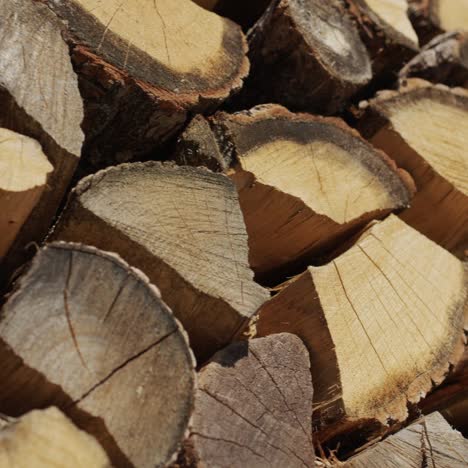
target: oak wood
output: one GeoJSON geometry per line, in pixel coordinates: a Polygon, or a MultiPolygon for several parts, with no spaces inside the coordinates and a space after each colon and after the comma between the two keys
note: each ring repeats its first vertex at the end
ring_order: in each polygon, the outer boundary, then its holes
{"type": "Polygon", "coordinates": [[[182,322],[190,337],[191,345],[201,362],[234,339],[241,331],[258,308],[269,296],[268,292],[253,282],[253,274],[248,265],[247,235],[234,184],[225,176],[204,169],[149,162],[122,165],[100,172],[81,181],[73,191],[67,207],[53,234],[54,239],[82,242],[102,248],[111,249],[144,271],[160,289],[164,299],[182,322]]]}
{"type": "Polygon", "coordinates": [[[208,120],[198,117],[193,120],[180,139],[176,155],[177,161],[182,164],[205,165],[217,170],[224,170],[236,184],[249,237],[250,263],[258,278],[278,284],[281,278],[301,271],[313,260],[323,256],[373,219],[383,217],[391,211],[408,206],[414,190],[411,178],[387,157],[366,143],[340,120],[316,117],[308,114],[294,114],[277,105],[265,105],[243,112],[234,114],[218,113],[208,120]]]}
{"type": "Polygon", "coordinates": [[[76,428],[70,420],[57,408],[52,407],[44,410],[34,410],[17,419],[11,418],[0,423],[0,467],[5,468],[29,468],[33,466],[37,468],[67,468],[72,466],[76,468],[111,468],[108,457],[93,437],[76,428]]]}
{"type": "Polygon", "coordinates": [[[362,443],[374,433],[384,431],[386,426],[407,419],[407,402],[415,404],[434,386],[442,382],[450,367],[459,361],[463,352],[463,316],[466,305],[466,272],[463,264],[449,253],[407,225],[396,216],[390,215],[386,220],[374,223],[358,240],[355,245],[330,263],[320,267],[310,267],[303,274],[287,283],[283,289],[260,309],[257,329],[260,336],[281,332],[291,332],[299,335],[309,349],[314,386],[314,420],[319,440],[326,441],[339,434],[356,432],[362,443]]]}
{"type": "Polygon", "coordinates": [[[436,242],[448,249],[461,258],[468,247],[468,156],[466,149],[468,142],[468,92],[460,88],[452,89],[442,86],[433,86],[421,80],[408,80],[397,92],[382,92],[369,102],[359,125],[361,132],[376,146],[384,151],[395,160],[397,164],[408,171],[414,179],[418,190],[410,208],[402,213],[402,219],[436,242]]]}
{"type": "Polygon", "coordinates": [[[8,253],[3,246],[0,250],[0,290],[4,288],[11,273],[29,256],[25,248],[31,241],[38,242],[45,236],[72,177],[79,160],[84,137],[80,127],[83,116],[83,108],[76,77],[71,64],[68,47],[62,37],[61,23],[44,4],[23,0],[0,0],[0,112],[0,126],[3,130],[2,143],[3,150],[9,155],[5,160],[2,155],[1,178],[5,177],[15,167],[22,172],[18,179],[20,185],[34,170],[28,137],[36,140],[53,170],[44,170],[48,177],[40,182],[38,188],[23,194],[5,191],[3,185],[0,197],[0,210],[2,218],[9,210],[5,205],[19,203],[27,205],[22,214],[7,215],[8,234],[2,226],[2,240],[8,237],[8,253]],[[28,153],[23,160],[21,152],[13,149],[6,134],[7,130],[15,132],[18,145],[23,144],[28,153]]]}
{"type": "Polygon", "coordinates": [[[21,278],[16,291],[5,304],[0,317],[0,348],[2,359],[0,374],[0,411],[13,416],[18,416],[29,410],[53,405],[58,407],[80,427],[96,437],[115,466],[155,467],[169,463],[177,452],[187,429],[193,406],[195,378],[194,361],[185,333],[161,298],[159,292],[141,272],[130,267],[116,255],[78,244],[54,243],[46,246],[35,256],[27,273],[21,278]]]}

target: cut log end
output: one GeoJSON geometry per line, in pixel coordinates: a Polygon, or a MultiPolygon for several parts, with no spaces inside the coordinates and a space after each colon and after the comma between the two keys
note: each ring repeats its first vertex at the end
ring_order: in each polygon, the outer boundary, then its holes
{"type": "Polygon", "coordinates": [[[374,145],[382,149],[413,176],[418,188],[418,192],[410,209],[403,213],[402,218],[426,235],[461,257],[468,246],[468,156],[466,151],[468,130],[468,95],[465,90],[434,86],[419,80],[408,80],[407,85],[398,92],[383,92],[371,101],[367,112],[360,123],[361,130],[371,141],[374,145]]]}
{"type": "Polygon", "coordinates": [[[230,342],[268,296],[267,292],[253,282],[253,274],[248,265],[247,236],[234,185],[226,176],[195,168],[155,163],[134,163],[110,168],[82,181],[74,191],[68,206],[53,235],[57,239],[82,242],[105,249],[111,249],[147,273],[153,283],[158,285],[166,301],[186,328],[197,357],[203,360],[230,342]]]}
{"type": "Polygon", "coordinates": [[[314,463],[311,420],[312,404],[312,386],[308,353],[302,342],[292,334],[281,334],[233,344],[215,355],[210,363],[201,370],[189,444],[195,458],[204,466],[228,467],[265,466],[312,467],[314,463]]]}
{"type": "Polygon", "coordinates": [[[431,20],[441,29],[447,31],[451,31],[459,29],[468,29],[468,0],[429,0],[429,12],[431,20]]]}
{"type": "Polygon", "coordinates": [[[373,420],[383,425],[407,419],[407,402],[415,403],[431,389],[434,383],[440,384],[451,365],[456,364],[463,352],[463,316],[466,305],[466,274],[463,264],[447,252],[392,215],[384,221],[376,224],[366,231],[352,248],[325,266],[312,268],[288,285],[276,296],[261,308],[257,329],[260,336],[282,331],[298,334],[309,348],[315,393],[314,400],[315,409],[314,418],[319,438],[326,440],[340,432],[352,431],[352,427],[366,421],[370,428],[373,420]]]}
{"type": "Polygon", "coordinates": [[[314,256],[322,255],[375,217],[381,217],[390,211],[408,206],[414,190],[411,178],[382,153],[375,150],[338,119],[325,119],[304,114],[294,114],[279,106],[266,104],[245,112],[230,115],[220,112],[210,119],[210,124],[194,121],[181,138],[178,160],[186,163],[216,165],[221,169],[231,165],[228,173],[235,182],[249,235],[250,263],[259,278],[284,276],[306,266],[314,256]]]}
{"type": "Polygon", "coordinates": [[[23,467],[48,468],[52,466],[59,468],[64,468],[72,466],[78,468],[110,468],[111,465],[106,454],[93,437],[82,431],[78,430],[64,414],[56,408],[32,411],[17,420],[12,419],[5,421],[4,426],[0,425],[0,467],[5,468],[16,468],[23,467]]]}
{"type": "Polygon", "coordinates": [[[53,405],[59,407],[80,427],[96,437],[116,466],[154,467],[164,465],[172,460],[184,438],[192,410],[194,396],[195,364],[185,336],[171,312],[161,300],[158,292],[141,273],[131,268],[114,254],[107,254],[96,249],[75,244],[53,243],[39,251],[26,275],[22,277],[17,291],[10,297],[3,310],[0,325],[0,343],[3,365],[0,371],[0,411],[16,416],[35,408],[53,405]],[[165,427],[160,431],[154,431],[154,427],[165,427]]]}
{"type": "Polygon", "coordinates": [[[249,54],[252,64],[252,70],[243,96],[245,101],[251,105],[266,102],[277,102],[297,110],[310,110],[330,114],[342,109],[350,97],[369,82],[372,76],[370,61],[366,50],[350,18],[340,1],[323,2],[316,0],[283,0],[279,2],[272,2],[265,13],[249,32],[249,54]]]}
{"type": "Polygon", "coordinates": [[[48,176],[53,171],[53,167],[37,141],[6,129],[0,128],[0,230],[1,234],[0,245],[0,260],[6,255],[21,228],[37,204],[46,187],[48,176]]]}

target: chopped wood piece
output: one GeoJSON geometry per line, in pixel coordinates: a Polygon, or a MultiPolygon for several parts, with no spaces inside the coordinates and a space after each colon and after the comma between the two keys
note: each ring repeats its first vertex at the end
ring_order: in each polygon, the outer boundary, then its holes
{"type": "Polygon", "coordinates": [[[260,103],[276,102],[297,110],[311,110],[322,113],[335,113],[342,109],[350,97],[369,82],[371,78],[371,67],[368,55],[350,18],[340,0],[324,2],[320,0],[283,0],[272,2],[264,14],[249,32],[249,57],[253,66],[245,87],[245,92],[238,98],[244,108],[260,103]]]}
{"type": "Polygon", "coordinates": [[[234,185],[227,177],[204,169],[149,162],[120,165],[82,180],[73,192],[67,208],[56,229],[53,238],[71,241],[78,241],[117,252],[124,258],[143,270],[160,289],[164,298],[187,330],[191,344],[201,362],[234,339],[258,308],[270,295],[253,281],[253,274],[248,265],[248,240],[234,185]]]}
{"type": "Polygon", "coordinates": [[[407,225],[396,216],[390,215],[385,221],[374,223],[360,238],[354,246],[330,263],[320,267],[312,267],[291,282],[276,296],[260,309],[257,329],[260,336],[281,332],[291,332],[301,337],[310,351],[314,391],[314,424],[318,432],[318,438],[325,441],[340,433],[351,432],[362,424],[361,434],[384,430],[386,424],[405,420],[407,416],[407,402],[417,403],[434,385],[442,382],[449,366],[457,363],[463,352],[463,314],[466,303],[466,276],[463,264],[449,253],[407,225]]]}
{"type": "Polygon", "coordinates": [[[422,40],[423,45],[439,33],[446,31],[454,31],[460,29],[468,30],[468,0],[409,0],[410,10],[410,14],[413,24],[422,40]]]}
{"type": "Polygon", "coordinates": [[[461,89],[455,90],[440,86],[430,86],[429,83],[414,79],[408,81],[406,87],[400,88],[400,92],[383,92],[370,102],[360,124],[361,133],[375,145],[385,151],[401,167],[407,170],[414,178],[418,190],[410,208],[401,214],[402,219],[436,242],[463,258],[463,253],[468,247],[468,154],[466,150],[468,143],[468,92],[461,89]]]}
{"type": "Polygon", "coordinates": [[[311,418],[313,394],[308,353],[300,339],[293,335],[284,333],[269,337],[235,343],[216,354],[213,359],[199,374],[199,385],[191,427],[191,435],[185,446],[192,460],[197,460],[201,466],[224,468],[237,467],[314,467],[311,418]]]}
{"type": "Polygon", "coordinates": [[[415,57],[400,71],[399,76],[400,84],[410,77],[418,77],[436,83],[443,83],[450,86],[463,86],[468,87],[468,33],[464,32],[449,32],[436,37],[426,45],[416,57],[415,57]]]}
{"type": "Polygon", "coordinates": [[[0,241],[0,261],[5,256],[15,239],[19,231],[37,204],[46,187],[47,179],[53,168],[38,142],[32,139],[6,129],[0,128],[0,230],[1,234],[0,241]]]}
{"type": "Polygon", "coordinates": [[[408,15],[408,5],[407,0],[345,0],[351,13],[355,19],[360,31],[361,37],[369,52],[371,58],[373,73],[377,80],[392,80],[403,64],[416,54],[419,48],[417,35],[413,28],[408,15]]]}
{"type": "Polygon", "coordinates": [[[0,467],[5,468],[48,468],[52,467],[59,468],[110,468],[110,463],[105,453],[93,437],[77,429],[63,413],[55,407],[44,410],[34,410],[18,419],[9,421],[4,427],[0,426],[0,467]]]}
{"type": "Polygon", "coordinates": [[[383,468],[410,467],[465,468],[468,463],[468,441],[458,432],[450,427],[446,420],[438,413],[434,413],[370,448],[345,463],[343,468],[383,468]]]}
{"type": "Polygon", "coordinates": [[[231,164],[230,176],[235,182],[249,237],[250,263],[259,278],[267,281],[302,271],[314,257],[321,256],[355,233],[372,219],[382,217],[395,209],[406,207],[411,199],[413,189],[412,180],[381,152],[375,150],[340,120],[321,118],[306,114],[294,114],[277,105],[265,105],[245,112],[234,114],[219,113],[204,123],[199,119],[194,120],[180,140],[177,161],[196,165],[202,163],[224,169],[231,164]]]}
{"type": "Polygon", "coordinates": [[[73,70],[68,48],[61,35],[61,23],[49,9],[41,3],[22,0],[0,0],[0,86],[0,290],[5,286],[10,275],[27,257],[26,247],[29,243],[41,241],[47,232],[78,163],[84,138],[80,126],[83,116],[83,109],[76,76],[73,70]],[[11,207],[16,207],[15,212],[11,212],[11,207]]]}
{"type": "Polygon", "coordinates": [[[240,89],[243,79],[248,73],[248,61],[246,57],[246,42],[240,27],[221,17],[200,7],[190,0],[121,1],[117,0],[76,0],[72,2],[59,2],[52,0],[43,0],[67,25],[67,36],[76,70],[80,77],[81,90],[86,100],[86,119],[84,125],[87,136],[86,151],[91,164],[101,166],[143,157],[162,145],[182,127],[189,113],[213,110],[235,91],[240,89]]]}
{"type": "Polygon", "coordinates": [[[0,411],[15,416],[37,407],[58,406],[81,428],[97,438],[115,466],[130,466],[145,467],[164,466],[172,460],[185,436],[194,401],[195,364],[185,335],[169,308],[162,302],[158,291],[141,272],[130,267],[117,256],[77,244],[55,243],[45,247],[36,255],[28,272],[21,279],[18,289],[4,306],[0,321],[0,353],[2,360],[0,371],[0,411]]]}

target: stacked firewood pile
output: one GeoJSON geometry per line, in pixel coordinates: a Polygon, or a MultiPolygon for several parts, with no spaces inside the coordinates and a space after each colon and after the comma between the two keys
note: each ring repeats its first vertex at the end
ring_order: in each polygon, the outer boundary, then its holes
{"type": "Polygon", "coordinates": [[[402,467],[455,468],[468,466],[468,320],[467,258],[468,246],[468,9],[467,0],[196,0],[0,0],[0,468],[84,467],[189,468],[402,467]]]}

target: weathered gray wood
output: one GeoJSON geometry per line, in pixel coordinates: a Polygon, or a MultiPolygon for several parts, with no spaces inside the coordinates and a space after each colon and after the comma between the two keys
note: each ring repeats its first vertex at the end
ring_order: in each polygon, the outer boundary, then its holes
{"type": "Polygon", "coordinates": [[[141,272],[130,267],[117,256],[77,244],[53,243],[40,250],[27,273],[20,280],[17,291],[9,298],[2,311],[0,322],[0,353],[2,357],[0,372],[0,411],[16,417],[32,409],[53,405],[59,407],[81,428],[94,435],[105,449],[114,466],[136,466],[144,468],[164,465],[172,460],[185,436],[193,406],[195,373],[194,362],[185,334],[169,309],[162,301],[158,291],[141,272]]]}
{"type": "Polygon", "coordinates": [[[187,456],[202,466],[223,468],[266,467],[289,468],[314,466],[311,419],[313,394],[308,353],[300,339],[290,334],[279,334],[270,337],[232,344],[215,355],[210,363],[203,368],[199,375],[199,385],[189,439],[186,443],[187,456]]]}
{"type": "Polygon", "coordinates": [[[343,468],[419,468],[423,467],[434,468],[465,468],[468,464],[468,441],[458,432],[450,427],[446,420],[438,413],[433,413],[365,451],[345,463],[343,468]]]}
{"type": "MultiPolygon", "coordinates": [[[[61,30],[62,24],[43,3],[24,0],[0,0],[0,127],[37,140],[53,169],[47,176],[45,187],[38,196],[25,219],[11,216],[5,222],[15,224],[18,229],[15,239],[0,263],[0,283],[4,286],[10,273],[26,259],[25,246],[33,241],[40,242],[45,235],[68,186],[79,159],[84,137],[80,127],[83,117],[83,107],[78,88],[78,82],[72,67],[68,47],[62,37],[61,30]]],[[[35,168],[31,153],[14,152],[2,162],[2,178],[11,176],[10,172],[24,174],[23,179],[35,168]]],[[[0,182],[0,210],[3,216],[7,210],[3,204],[9,204],[12,187],[6,188],[0,182]]],[[[30,203],[28,191],[19,203],[30,203]]]]}
{"type": "Polygon", "coordinates": [[[227,177],[204,169],[149,162],[122,165],[100,172],[81,181],[72,193],[69,203],[53,234],[54,239],[82,242],[116,252],[145,272],[160,289],[164,299],[182,322],[190,337],[191,345],[201,362],[226,345],[239,333],[258,308],[269,296],[268,292],[253,282],[253,272],[249,269],[247,236],[234,185],[227,177]]]}

